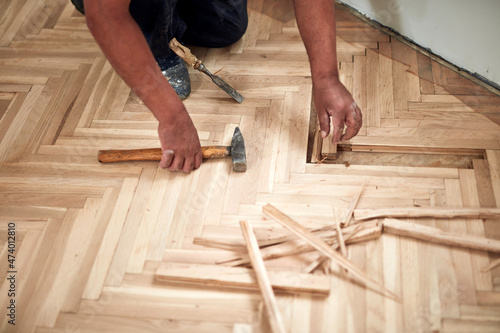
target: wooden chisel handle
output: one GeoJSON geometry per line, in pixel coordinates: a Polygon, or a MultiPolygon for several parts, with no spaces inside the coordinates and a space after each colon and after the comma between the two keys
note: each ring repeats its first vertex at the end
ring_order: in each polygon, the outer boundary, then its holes
{"type": "Polygon", "coordinates": [[[191,66],[196,69],[202,64],[202,61],[200,60],[194,55],[191,52],[188,48],[182,45],[174,38],[169,42],[169,46],[173,52],[174,52],[180,57],[187,63],[191,66]]]}
{"type": "MultiPolygon", "coordinates": [[[[152,148],[150,149],[117,150],[100,150],[98,153],[98,160],[103,163],[127,161],[160,161],[162,156],[162,150],[159,148],[152,148]]],[[[218,158],[225,157],[230,155],[230,146],[206,146],[201,148],[202,150],[202,157],[206,159],[209,158],[218,158]]]]}

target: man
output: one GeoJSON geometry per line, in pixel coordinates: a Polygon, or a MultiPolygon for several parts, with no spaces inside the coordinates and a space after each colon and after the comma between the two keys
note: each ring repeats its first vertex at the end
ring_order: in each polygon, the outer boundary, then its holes
{"type": "MultiPolygon", "coordinates": [[[[189,95],[189,78],[182,62],[168,50],[168,41],[173,37],[188,44],[210,47],[220,47],[230,45],[239,39],[245,31],[247,22],[246,9],[246,0],[72,0],[78,9],[85,12],[89,29],[109,61],[116,71],[153,113],[159,122],[158,132],[163,154],[160,166],[173,171],[182,171],[188,173],[200,166],[202,161],[201,148],[197,132],[189,115],[181,100],[189,95]]],[[[335,10],[333,0],[294,0],[297,23],[308,54],[311,67],[314,99],[323,139],[330,133],[330,115],[333,121],[332,142],[348,140],[357,134],[362,124],[362,115],[351,95],[339,80],[336,52],[335,10]]]]}

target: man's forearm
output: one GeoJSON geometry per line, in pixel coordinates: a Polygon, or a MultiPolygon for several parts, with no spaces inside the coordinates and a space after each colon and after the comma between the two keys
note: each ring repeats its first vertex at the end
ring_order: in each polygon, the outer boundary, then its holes
{"type": "Polygon", "coordinates": [[[189,115],[182,102],[168,81],[163,75],[139,27],[130,14],[129,9],[130,0],[85,0],[86,17],[89,28],[100,47],[115,70],[153,113],[158,120],[158,133],[162,150],[162,157],[159,166],[174,171],[182,171],[188,173],[200,167],[202,160],[200,141],[195,127],[189,115]]]}
{"type": "Polygon", "coordinates": [[[313,83],[319,81],[324,78],[338,77],[338,69],[336,51],[336,32],[335,9],[333,0],[294,0],[297,23],[310,61],[313,83]]]}
{"type": "Polygon", "coordinates": [[[182,103],[160,70],[140,29],[128,11],[128,4],[123,6],[123,2],[118,6],[114,7],[109,5],[103,6],[101,1],[86,0],[86,15],[89,28],[97,42],[116,71],[153,113],[159,121],[168,121],[170,114],[169,109],[174,109],[176,105],[182,103]]]}
{"type": "Polygon", "coordinates": [[[352,139],[358,132],[362,125],[362,113],[347,89],[339,80],[336,47],[336,26],[334,0],[294,0],[297,22],[310,62],[312,78],[314,99],[322,136],[325,139],[330,133],[331,124],[333,126],[332,137],[332,143],[352,139]]]}

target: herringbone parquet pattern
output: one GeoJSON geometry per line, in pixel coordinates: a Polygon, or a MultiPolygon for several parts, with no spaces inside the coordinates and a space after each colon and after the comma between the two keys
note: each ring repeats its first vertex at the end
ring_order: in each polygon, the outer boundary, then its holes
{"type": "MultiPolygon", "coordinates": [[[[113,71],[88,32],[84,18],[67,1],[3,0],[0,4],[0,250],[0,304],[1,332],[269,332],[259,293],[166,285],[155,281],[154,274],[161,262],[216,263],[232,256],[232,251],[208,248],[192,242],[198,236],[242,244],[239,220],[250,220],[261,236],[286,233],[279,225],[263,217],[262,206],[271,202],[308,228],[320,227],[333,222],[333,209],[344,215],[363,181],[367,182],[358,208],[404,207],[409,206],[500,207],[500,98],[464,76],[360,20],[341,7],[337,9],[339,61],[342,79],[364,112],[364,127],[348,146],[354,151],[443,152],[474,155],[472,168],[350,165],[306,163],[311,103],[311,84],[307,57],[288,1],[250,1],[250,27],[243,39],[231,47],[220,49],[192,49],[210,70],[217,73],[247,98],[239,106],[201,74],[191,71],[193,93],[185,103],[197,127],[202,144],[229,144],[234,127],[240,126],[247,145],[248,171],[242,174],[232,173],[229,160],[207,161],[191,175],[173,173],[157,168],[157,163],[143,162],[102,165],[96,161],[97,150],[158,147],[155,118],[113,71]],[[15,223],[16,325],[8,324],[8,223],[15,223]]],[[[481,272],[496,256],[483,252],[457,249],[385,234],[378,240],[347,246],[349,260],[402,298],[399,304],[352,282],[334,266],[330,297],[278,295],[278,302],[289,332],[500,332],[500,269],[481,272]]],[[[500,239],[499,220],[424,220],[418,222],[455,232],[500,239]]],[[[310,263],[308,255],[268,261],[269,266],[301,271],[310,263]]],[[[314,148],[327,155],[336,151],[325,141],[314,148]]]]}

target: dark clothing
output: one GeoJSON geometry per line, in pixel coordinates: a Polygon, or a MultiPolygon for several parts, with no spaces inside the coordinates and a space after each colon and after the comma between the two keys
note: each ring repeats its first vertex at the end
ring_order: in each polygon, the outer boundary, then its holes
{"type": "Polygon", "coordinates": [[[247,8],[247,0],[179,0],[176,7],[180,17],[186,23],[187,27],[186,31],[182,39],[186,44],[205,47],[223,47],[231,45],[240,39],[246,31],[248,23],[247,8]]]}
{"type": "MultiPolygon", "coordinates": [[[[155,58],[167,58],[173,54],[168,45],[169,41],[174,37],[183,43],[190,45],[206,47],[224,47],[232,44],[239,40],[245,32],[248,24],[247,7],[247,0],[132,0],[129,7],[130,14],[138,24],[147,40],[155,58]]],[[[76,8],[83,13],[84,9],[84,0],[71,0],[76,8]]]]}

